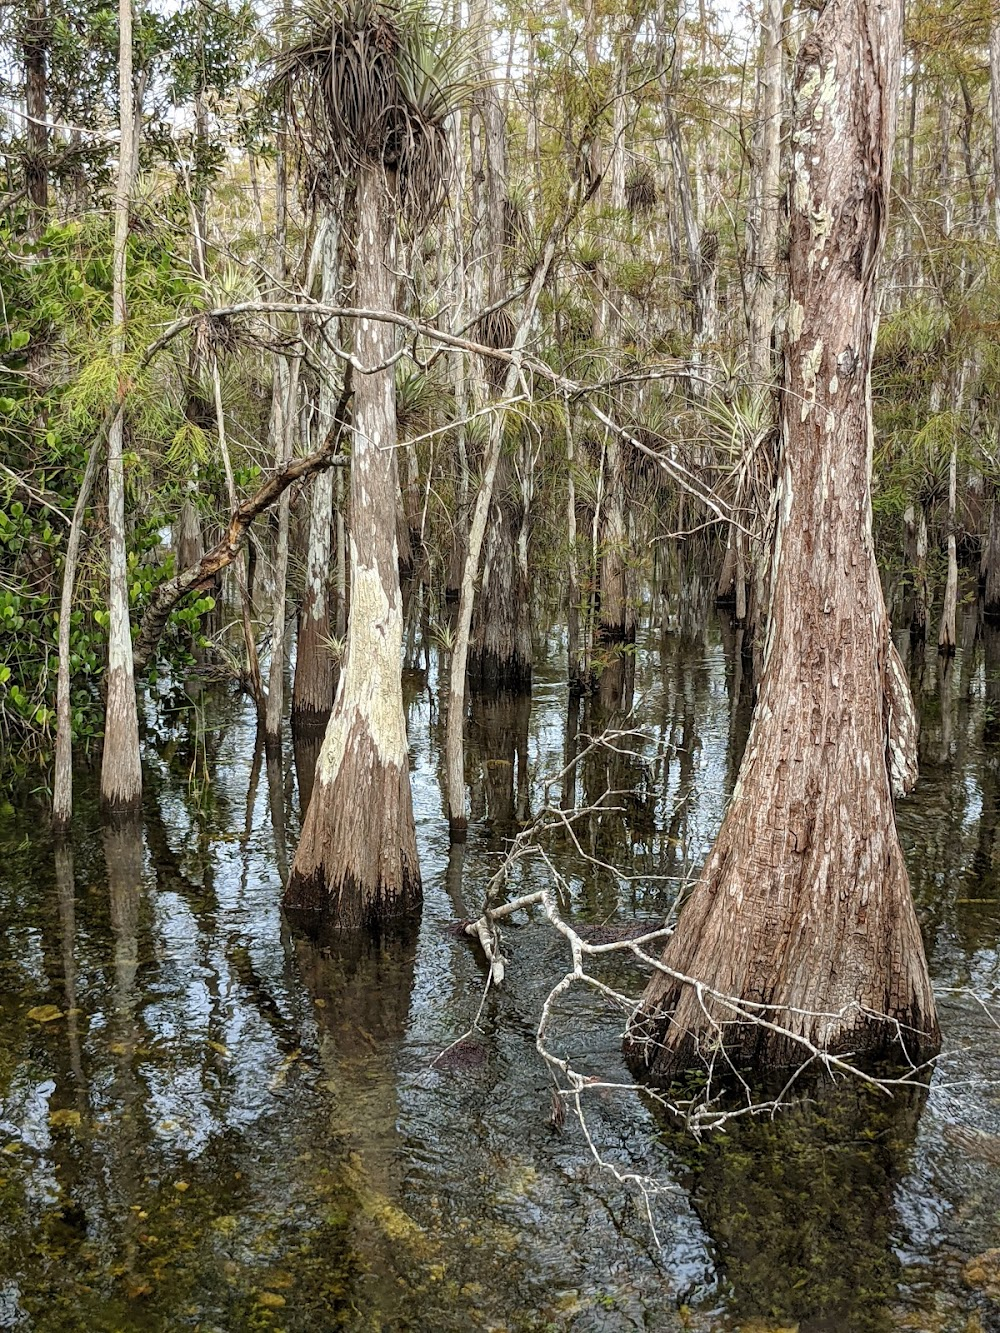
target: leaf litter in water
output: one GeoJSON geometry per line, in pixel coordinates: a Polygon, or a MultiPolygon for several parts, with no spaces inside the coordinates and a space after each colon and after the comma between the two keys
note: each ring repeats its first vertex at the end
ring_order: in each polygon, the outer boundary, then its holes
{"type": "Polygon", "coordinates": [[[78,1110],[70,1109],[58,1109],[50,1112],[48,1118],[50,1126],[58,1126],[79,1127],[81,1123],[81,1114],[78,1110]]]}
{"type": "Polygon", "coordinates": [[[36,1006],[27,1011],[27,1017],[32,1020],[39,1023],[48,1023],[61,1018],[64,1016],[61,1010],[55,1004],[48,1004],[46,1005],[36,1006]]]}

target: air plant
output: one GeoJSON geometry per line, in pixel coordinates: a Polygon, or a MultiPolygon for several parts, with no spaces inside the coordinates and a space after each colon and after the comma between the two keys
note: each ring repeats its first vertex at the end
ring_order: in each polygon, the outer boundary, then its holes
{"type": "Polygon", "coordinates": [[[468,99],[475,87],[469,59],[472,48],[468,33],[454,34],[416,3],[393,4],[383,0],[305,0],[290,23],[287,46],[276,59],[271,91],[285,102],[303,157],[314,166],[322,162],[331,173],[351,178],[363,169],[382,168],[388,187],[415,220],[426,225],[444,202],[452,160],[447,123],[454,109],[468,99]]]}
{"type": "Polygon", "coordinates": [[[628,209],[635,216],[646,216],[654,210],[659,199],[654,174],[651,168],[644,163],[638,163],[631,168],[627,174],[625,182],[625,196],[628,209]]]}
{"type": "MultiPolygon", "coordinates": [[[[516,324],[504,306],[486,312],[477,322],[474,330],[477,341],[484,346],[497,350],[508,350],[512,347],[516,334],[516,324]]],[[[495,388],[499,388],[503,383],[507,368],[505,363],[493,358],[484,358],[486,375],[495,388]]]]}

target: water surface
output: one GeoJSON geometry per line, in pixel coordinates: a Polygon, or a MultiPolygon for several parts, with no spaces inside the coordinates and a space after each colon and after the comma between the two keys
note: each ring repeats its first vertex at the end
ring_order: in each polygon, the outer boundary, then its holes
{"type": "MultiPolygon", "coordinates": [[[[269,763],[255,742],[253,712],[242,699],[203,694],[195,707],[147,709],[146,794],[139,824],[105,830],[85,782],[69,843],[54,843],[40,799],[0,818],[0,1328],[43,1330],[624,1329],[1000,1330],[1000,1040],[991,1005],[1000,984],[996,833],[1000,798],[1000,633],[969,618],[958,658],[944,671],[933,656],[911,665],[923,722],[921,783],[898,815],[939,999],[945,1046],[930,1092],[886,1099],[849,1085],[818,1093],[780,1118],[749,1122],[699,1144],[638,1093],[594,1096],[588,1121],[597,1150],[615,1166],[659,1181],[649,1220],[642,1196],[596,1166],[578,1125],[552,1126],[551,1080],[533,1045],[540,1004],[568,965],[565,944],[541,921],[507,929],[508,984],[486,1000],[478,1034],[436,1060],[469,1027],[483,994],[484,963],[453,923],[477,914],[508,837],[539,808],[547,782],[604,722],[599,704],[568,701],[559,633],[542,642],[530,700],[471,700],[468,771],[473,824],[467,846],[450,852],[442,806],[441,662],[429,647],[406,674],[414,799],[426,900],[410,935],[333,950],[291,933],[278,908],[313,759],[308,737],[269,763]]],[[[558,867],[570,886],[569,915],[592,927],[659,919],[712,840],[744,745],[749,712],[728,622],[711,614],[696,622],[663,597],[649,605],[634,664],[634,738],[594,753],[551,791],[584,805],[617,791],[612,810],[581,824],[581,846],[623,872],[598,871],[564,843],[558,867]]],[[[586,1071],[621,1080],[621,1015],[574,997],[562,1013],[558,1037],[586,1071]]],[[[527,861],[512,888],[538,886],[545,867],[527,861]]],[[[623,962],[614,978],[637,995],[643,976],[623,962]]]]}

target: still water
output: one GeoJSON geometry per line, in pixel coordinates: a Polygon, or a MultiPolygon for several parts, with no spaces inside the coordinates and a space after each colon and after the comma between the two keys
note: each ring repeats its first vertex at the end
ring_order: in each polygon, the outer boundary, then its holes
{"type": "MultiPolygon", "coordinates": [[[[1000,808],[1000,634],[967,614],[961,653],[945,672],[932,655],[911,665],[923,722],[921,783],[898,814],[937,989],[945,1046],[929,1094],[888,1100],[849,1086],[818,1092],[776,1120],[752,1121],[700,1143],[663,1120],[640,1093],[595,1095],[588,1124],[599,1152],[615,1166],[659,1181],[650,1220],[637,1193],[597,1167],[576,1123],[553,1127],[550,1079],[533,1046],[540,1005],[568,965],[564,942],[539,921],[507,928],[508,982],[485,1003],[478,1034],[434,1061],[471,1023],[483,993],[484,963],[453,923],[476,914],[509,835],[540,806],[547,781],[602,723],[599,706],[568,703],[558,633],[541,643],[531,699],[471,702],[468,764],[473,825],[467,847],[450,852],[442,806],[441,665],[432,646],[413,645],[406,681],[414,799],[426,899],[409,937],[333,951],[290,932],[278,908],[313,754],[307,740],[265,761],[245,700],[203,695],[193,708],[147,710],[145,810],[139,827],[102,830],[92,791],[81,785],[71,843],[54,844],[41,799],[0,814],[0,1328],[40,1330],[684,1330],[1000,1330],[1000,1070],[997,831],[1000,808]]],[[[591,755],[554,794],[587,805],[613,789],[615,809],[582,824],[581,845],[622,872],[598,869],[563,846],[573,919],[601,928],[660,918],[717,829],[749,719],[728,622],[710,612],[693,624],[665,597],[649,606],[635,661],[633,726],[645,734],[591,755]]],[[[621,1016],[574,999],[556,1034],[586,1071],[622,1081],[621,1016]]],[[[529,858],[511,884],[519,893],[539,884],[545,867],[529,858]]],[[[623,963],[614,980],[638,995],[643,977],[623,963]]]]}

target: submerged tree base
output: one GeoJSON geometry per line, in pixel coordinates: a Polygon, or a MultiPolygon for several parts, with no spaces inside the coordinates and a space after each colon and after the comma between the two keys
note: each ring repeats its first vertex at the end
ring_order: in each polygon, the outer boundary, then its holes
{"type": "Polygon", "coordinates": [[[398,892],[387,892],[382,888],[374,893],[365,891],[355,878],[349,877],[335,884],[328,883],[320,869],[309,876],[293,875],[284,899],[284,909],[291,922],[315,938],[362,931],[379,934],[390,928],[402,929],[402,921],[416,911],[421,901],[419,884],[404,884],[398,892]]]}
{"type": "Polygon", "coordinates": [[[940,1035],[933,1015],[881,1015],[855,1005],[838,1014],[809,1015],[761,1008],[759,1003],[748,1004],[743,1016],[723,1019],[705,1029],[685,1028],[677,1017],[680,1001],[667,999],[662,1008],[644,1008],[629,1026],[624,1049],[627,1064],[635,1077],[654,1086],[666,1087],[691,1070],[711,1069],[718,1078],[752,1073],[761,1078],[772,1072],[800,1069],[809,1062],[842,1061],[871,1073],[890,1071],[912,1071],[933,1057],[940,1048],[940,1035]]]}
{"type": "Polygon", "coordinates": [[[789,707],[764,688],[777,725],[755,724],[735,794],[715,845],[627,1031],[625,1051],[631,1069],[650,1082],[667,1083],[682,1071],[712,1061],[772,1070],[827,1055],[890,1059],[917,1064],[939,1048],[939,1032],[920,932],[893,817],[887,770],[872,725],[867,745],[851,734],[847,717],[838,729],[840,742],[788,751],[789,707]]]}
{"type": "Polygon", "coordinates": [[[400,743],[399,755],[391,758],[381,751],[358,713],[348,710],[354,720],[345,724],[343,711],[332,716],[315,770],[314,783],[283,903],[286,912],[324,919],[333,929],[348,930],[376,927],[412,912],[421,903],[421,887],[405,748],[400,743]]]}

